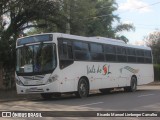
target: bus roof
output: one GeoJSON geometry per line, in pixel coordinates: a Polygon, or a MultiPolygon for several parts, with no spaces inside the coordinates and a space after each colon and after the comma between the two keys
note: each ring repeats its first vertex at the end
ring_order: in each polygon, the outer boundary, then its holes
{"type": "Polygon", "coordinates": [[[44,33],[40,34],[37,34],[25,37],[20,38],[17,40],[21,39],[34,36],[39,35],[52,34],[56,37],[58,38],[60,37],[64,38],[82,40],[82,41],[95,42],[103,44],[107,44],[116,45],[127,47],[136,48],[140,49],[151,50],[151,49],[150,47],[142,46],[134,45],[126,44],[124,41],[116,39],[109,38],[103,37],[98,37],[100,36],[96,37],[87,37],[75,35],[60,33],[44,33]]]}
{"type": "Polygon", "coordinates": [[[95,42],[103,44],[120,45],[118,46],[121,46],[128,47],[140,49],[151,50],[151,48],[150,47],[142,46],[134,45],[126,44],[124,41],[116,39],[109,38],[103,37],[86,37],[74,35],[59,33],[55,33],[54,34],[58,36],[56,37],[62,37],[66,38],[75,39],[91,42],[95,42]]]}

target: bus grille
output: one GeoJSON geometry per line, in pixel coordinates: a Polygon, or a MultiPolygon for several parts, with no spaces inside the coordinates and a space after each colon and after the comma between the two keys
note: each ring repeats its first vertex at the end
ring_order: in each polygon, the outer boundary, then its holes
{"type": "Polygon", "coordinates": [[[27,88],[26,93],[40,93],[45,91],[42,89],[28,89],[27,88]]]}
{"type": "Polygon", "coordinates": [[[43,79],[45,75],[37,75],[35,76],[24,76],[22,77],[26,80],[42,80],[43,79]]]}

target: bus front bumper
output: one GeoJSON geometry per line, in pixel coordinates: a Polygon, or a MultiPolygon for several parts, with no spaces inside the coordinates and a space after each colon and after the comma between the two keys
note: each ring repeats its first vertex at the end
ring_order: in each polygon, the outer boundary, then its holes
{"type": "Polygon", "coordinates": [[[17,90],[17,94],[25,94],[40,93],[50,93],[59,92],[57,84],[52,83],[50,84],[43,85],[37,86],[21,86],[17,84],[16,85],[17,90]]]}

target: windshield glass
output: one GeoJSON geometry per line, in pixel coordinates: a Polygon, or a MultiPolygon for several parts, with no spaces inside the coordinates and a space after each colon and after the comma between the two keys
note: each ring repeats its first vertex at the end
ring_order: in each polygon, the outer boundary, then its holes
{"type": "Polygon", "coordinates": [[[56,56],[55,45],[50,43],[43,43],[39,44],[33,45],[21,47],[17,49],[17,64],[16,69],[17,73],[39,73],[52,71],[56,66],[56,56]]]}

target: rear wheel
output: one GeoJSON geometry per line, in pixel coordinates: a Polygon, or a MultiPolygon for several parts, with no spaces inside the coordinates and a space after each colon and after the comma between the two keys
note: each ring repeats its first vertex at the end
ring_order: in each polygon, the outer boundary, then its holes
{"type": "Polygon", "coordinates": [[[81,78],[79,81],[78,86],[77,90],[78,89],[76,93],[76,96],[82,98],[84,98],[88,96],[89,94],[89,85],[86,79],[84,78],[81,78]]]}
{"type": "Polygon", "coordinates": [[[132,77],[131,80],[130,86],[129,87],[125,87],[124,90],[128,92],[135,92],[137,89],[137,81],[136,77],[132,77]]]}
{"type": "Polygon", "coordinates": [[[135,92],[137,89],[137,79],[134,77],[131,78],[131,83],[130,90],[131,92],[135,92]]]}
{"type": "Polygon", "coordinates": [[[51,99],[53,95],[52,93],[41,93],[41,97],[44,99],[51,99]]]}

